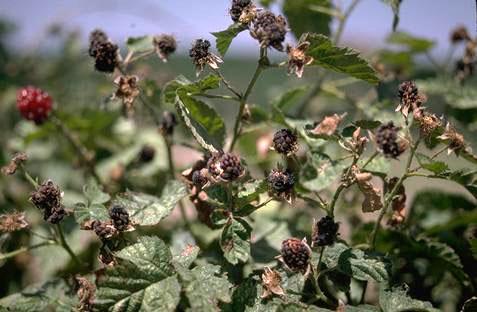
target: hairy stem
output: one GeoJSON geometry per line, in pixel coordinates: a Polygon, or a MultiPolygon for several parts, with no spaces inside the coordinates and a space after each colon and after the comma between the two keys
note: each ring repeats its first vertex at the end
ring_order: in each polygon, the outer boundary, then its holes
{"type": "Polygon", "coordinates": [[[256,69],[248,85],[244,94],[240,99],[240,104],[238,113],[235,121],[232,140],[230,146],[229,151],[233,151],[235,145],[239,135],[240,131],[241,121],[246,102],[252,91],[254,86],[265,66],[263,60],[266,56],[265,57],[266,50],[261,47],[260,54],[260,58],[257,64],[256,69]]]}
{"type": "Polygon", "coordinates": [[[57,224],[55,226],[58,236],[59,242],[58,242],[65,250],[70,256],[75,263],[76,265],[80,266],[81,264],[81,262],[73,251],[68,244],[65,238],[61,225],[57,224]]]}

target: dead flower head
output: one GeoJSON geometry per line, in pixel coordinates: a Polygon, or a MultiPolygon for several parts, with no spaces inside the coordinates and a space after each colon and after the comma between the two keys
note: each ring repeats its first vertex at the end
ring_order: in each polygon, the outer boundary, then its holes
{"type": "Polygon", "coordinates": [[[153,39],[153,45],[156,52],[156,53],[163,62],[167,62],[169,56],[175,52],[177,47],[177,43],[173,35],[162,34],[162,35],[155,36],[153,39]]]}
{"type": "Polygon", "coordinates": [[[365,198],[362,204],[362,212],[371,212],[382,209],[383,207],[381,200],[381,191],[377,188],[371,183],[372,175],[367,172],[361,172],[357,166],[353,166],[352,173],[360,191],[362,192],[365,198]]]}
{"type": "Polygon", "coordinates": [[[20,153],[16,153],[9,163],[9,164],[1,168],[1,172],[5,175],[13,175],[21,164],[27,160],[28,158],[26,154],[22,152],[18,152],[20,153]]]}
{"type": "Polygon", "coordinates": [[[197,39],[194,43],[192,47],[189,51],[189,55],[192,59],[193,62],[196,67],[196,74],[198,77],[204,69],[205,65],[209,66],[213,69],[217,69],[219,68],[218,64],[223,62],[221,58],[214,54],[209,51],[211,45],[209,41],[204,39],[197,39]]]}
{"type": "Polygon", "coordinates": [[[314,58],[306,54],[306,52],[310,46],[310,42],[306,41],[300,43],[295,47],[287,45],[286,51],[288,56],[288,74],[295,74],[299,78],[301,78],[303,74],[304,68],[306,65],[310,65],[314,60],[314,58]]]}
{"type": "Polygon", "coordinates": [[[267,298],[273,295],[283,296],[286,294],[285,293],[281,285],[282,278],[281,277],[279,273],[275,270],[268,268],[270,267],[265,267],[264,272],[261,276],[262,279],[263,291],[261,295],[261,298],[267,298]]]}
{"type": "Polygon", "coordinates": [[[136,98],[140,93],[138,85],[138,76],[119,76],[113,81],[118,87],[113,97],[114,98],[118,98],[122,100],[123,104],[123,108],[127,115],[130,116],[134,113],[134,108],[133,104],[136,98]]]}
{"type": "Polygon", "coordinates": [[[422,114],[422,110],[421,105],[426,101],[426,97],[424,95],[420,94],[416,85],[414,81],[405,81],[400,84],[398,92],[400,102],[395,111],[400,111],[406,119],[409,113],[409,112],[413,112],[414,116],[418,117],[422,114]]]}
{"type": "Polygon", "coordinates": [[[15,212],[13,213],[0,215],[0,233],[3,232],[9,233],[12,232],[28,227],[28,223],[25,219],[25,213],[23,212],[15,212]]]}
{"type": "Polygon", "coordinates": [[[86,278],[79,276],[76,277],[77,289],[77,295],[79,300],[77,308],[79,312],[86,312],[93,311],[93,305],[95,297],[95,293],[96,289],[95,285],[86,278]]]}
{"type": "Polygon", "coordinates": [[[319,136],[332,136],[336,131],[344,116],[344,114],[340,116],[340,115],[335,114],[330,116],[326,116],[322,121],[317,124],[313,130],[311,130],[312,133],[319,136]]]}
{"type": "MultiPolygon", "coordinates": [[[[405,219],[405,205],[407,197],[406,196],[404,185],[401,184],[397,190],[396,196],[394,198],[391,203],[393,212],[391,219],[388,220],[388,225],[394,226],[394,227],[399,225],[403,223],[405,219]]],[[[392,191],[396,185],[399,179],[395,177],[389,180],[385,185],[386,191],[387,193],[392,191]]]]}
{"type": "Polygon", "coordinates": [[[432,134],[442,126],[442,122],[441,118],[438,118],[435,114],[425,113],[420,116],[420,117],[416,119],[418,121],[421,135],[425,138],[429,138],[432,134]]]}
{"type": "Polygon", "coordinates": [[[465,149],[465,143],[463,135],[457,132],[455,128],[448,122],[446,126],[445,130],[443,134],[437,137],[437,138],[445,141],[448,142],[448,154],[450,154],[454,151],[459,156],[459,152],[465,149]]]}

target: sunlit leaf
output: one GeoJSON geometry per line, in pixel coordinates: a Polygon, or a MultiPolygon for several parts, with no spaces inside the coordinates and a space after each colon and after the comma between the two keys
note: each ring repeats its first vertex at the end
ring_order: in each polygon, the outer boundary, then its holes
{"type": "Polygon", "coordinates": [[[220,54],[223,56],[225,55],[229,47],[233,40],[240,32],[244,31],[247,27],[240,23],[235,23],[228,27],[226,30],[217,32],[213,32],[212,35],[216,37],[216,47],[220,54]]]}

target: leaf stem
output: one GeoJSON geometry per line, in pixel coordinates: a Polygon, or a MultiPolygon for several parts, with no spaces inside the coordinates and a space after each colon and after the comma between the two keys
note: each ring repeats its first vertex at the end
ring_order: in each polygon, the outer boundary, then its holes
{"type": "Polygon", "coordinates": [[[65,250],[70,256],[75,263],[79,266],[82,264],[76,255],[72,250],[68,244],[65,238],[62,228],[60,224],[56,224],[55,227],[56,231],[58,235],[59,242],[58,242],[65,250]]]}
{"type": "Polygon", "coordinates": [[[242,96],[230,83],[224,76],[220,71],[219,69],[213,69],[213,70],[220,78],[228,90],[232,92],[239,100],[240,98],[241,100],[242,96]]]}
{"type": "Polygon", "coordinates": [[[366,166],[370,164],[374,159],[376,157],[379,155],[379,152],[377,151],[370,156],[370,157],[364,164],[364,165],[360,168],[364,170],[366,166]]]}
{"type": "MultiPolygon", "coordinates": [[[[447,145],[430,157],[430,160],[433,160],[441,154],[447,150],[448,150],[448,146],[447,145]]],[[[409,171],[409,173],[413,173],[417,171],[422,168],[422,166],[420,163],[418,166],[413,169],[409,171]]]]}
{"type": "Polygon", "coordinates": [[[248,85],[244,94],[240,99],[240,104],[237,116],[235,121],[232,140],[230,146],[229,151],[233,151],[235,145],[238,138],[240,132],[240,128],[243,112],[245,108],[246,102],[253,89],[253,88],[261,73],[267,65],[266,66],[264,60],[266,57],[266,50],[262,48],[260,50],[260,58],[257,64],[256,69],[248,85]]]}
{"type": "Polygon", "coordinates": [[[196,96],[204,97],[208,98],[217,99],[227,100],[234,101],[239,101],[241,100],[236,97],[235,97],[227,95],[218,95],[212,94],[201,93],[197,94],[193,94],[196,96]]]}
{"type": "Polygon", "coordinates": [[[349,17],[358,4],[359,4],[360,0],[353,0],[346,10],[339,19],[339,22],[337,30],[335,35],[334,40],[335,45],[339,44],[340,41],[343,33],[346,22],[349,17]]]}

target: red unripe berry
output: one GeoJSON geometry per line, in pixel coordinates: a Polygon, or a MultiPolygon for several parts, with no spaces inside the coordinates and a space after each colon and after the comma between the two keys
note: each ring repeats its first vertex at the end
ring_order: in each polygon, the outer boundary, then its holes
{"type": "Polygon", "coordinates": [[[28,86],[17,91],[17,107],[21,114],[25,119],[34,121],[37,124],[41,124],[48,119],[48,117],[52,109],[52,99],[47,93],[40,89],[32,86],[28,86]]]}

